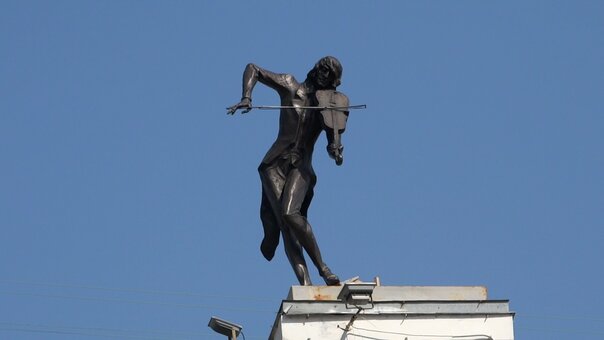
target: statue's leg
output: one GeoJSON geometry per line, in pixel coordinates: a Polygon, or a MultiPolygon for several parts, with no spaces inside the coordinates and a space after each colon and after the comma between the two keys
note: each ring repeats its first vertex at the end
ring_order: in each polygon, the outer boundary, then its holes
{"type": "Polygon", "coordinates": [[[304,175],[299,169],[295,168],[289,172],[282,194],[281,202],[283,219],[288,228],[292,230],[294,234],[308,254],[314,264],[328,285],[336,285],[340,283],[339,279],[328,267],[323,261],[320,250],[311,227],[306,217],[301,214],[301,208],[307,193],[310,188],[310,177],[304,175]]]}
{"type": "MultiPolygon", "coordinates": [[[[263,198],[261,214],[263,223],[274,223],[278,225],[282,234],[285,252],[298,280],[301,285],[312,285],[303,253],[303,249],[295,236],[284,222],[281,213],[281,199],[283,188],[285,184],[285,175],[278,165],[268,166],[264,164],[259,167],[259,171],[263,188],[263,198]],[[265,209],[272,209],[271,213],[265,209]]],[[[272,254],[266,254],[266,249],[270,243],[275,241],[269,239],[261,245],[261,249],[265,257],[272,254]]]]}
{"type": "Polygon", "coordinates": [[[279,239],[281,231],[281,227],[276,215],[274,214],[274,210],[267,196],[268,195],[263,188],[261,202],[260,215],[264,231],[264,236],[260,246],[263,256],[270,262],[274,256],[277,247],[279,243],[279,239]]]}
{"type": "Polygon", "coordinates": [[[301,286],[302,285],[312,285],[307,266],[303,254],[302,247],[296,238],[289,232],[282,232],[284,244],[285,252],[297,278],[301,286]]]}

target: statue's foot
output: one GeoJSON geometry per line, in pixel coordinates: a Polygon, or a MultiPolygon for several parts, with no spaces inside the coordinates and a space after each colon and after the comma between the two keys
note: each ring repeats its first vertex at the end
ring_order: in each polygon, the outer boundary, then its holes
{"type": "Polygon", "coordinates": [[[266,260],[271,261],[274,256],[278,243],[278,237],[276,242],[273,240],[269,239],[265,237],[262,241],[261,246],[261,251],[266,260]]]}
{"type": "Polygon", "coordinates": [[[326,284],[326,285],[331,286],[340,285],[340,281],[337,275],[333,274],[329,268],[328,267],[324,267],[321,272],[321,276],[322,276],[326,284]]]}

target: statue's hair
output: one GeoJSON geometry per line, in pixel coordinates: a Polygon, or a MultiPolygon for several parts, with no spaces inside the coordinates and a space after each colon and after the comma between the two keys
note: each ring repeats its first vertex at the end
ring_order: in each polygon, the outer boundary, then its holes
{"type": "Polygon", "coordinates": [[[315,65],[312,70],[308,72],[307,77],[313,79],[317,76],[315,75],[317,70],[320,66],[324,66],[328,68],[333,73],[335,77],[334,81],[331,85],[335,88],[341,84],[341,80],[343,69],[341,63],[335,57],[327,56],[320,59],[315,65]]]}

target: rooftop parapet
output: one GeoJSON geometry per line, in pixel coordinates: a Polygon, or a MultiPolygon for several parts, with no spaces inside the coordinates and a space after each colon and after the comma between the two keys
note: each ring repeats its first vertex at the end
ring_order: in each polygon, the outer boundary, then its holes
{"type": "MultiPolygon", "coordinates": [[[[487,288],[483,286],[376,286],[373,292],[373,302],[384,301],[476,301],[487,300],[487,288]]],[[[286,300],[293,301],[338,301],[338,296],[343,286],[291,286],[286,300]]]]}

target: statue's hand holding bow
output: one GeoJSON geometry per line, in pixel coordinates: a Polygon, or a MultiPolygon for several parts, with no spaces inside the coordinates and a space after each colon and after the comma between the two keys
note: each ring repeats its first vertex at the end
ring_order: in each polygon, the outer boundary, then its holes
{"type": "Polygon", "coordinates": [[[245,113],[249,112],[252,108],[251,103],[251,98],[247,97],[243,97],[239,103],[232,106],[227,109],[227,114],[232,115],[239,109],[243,109],[242,114],[245,113]]]}

